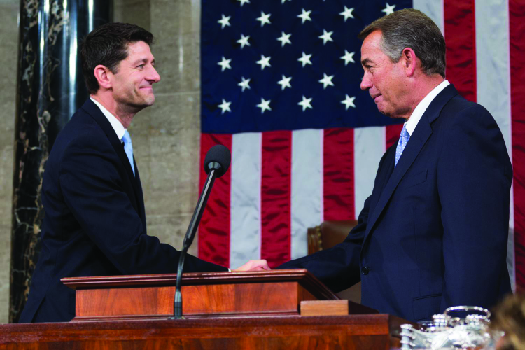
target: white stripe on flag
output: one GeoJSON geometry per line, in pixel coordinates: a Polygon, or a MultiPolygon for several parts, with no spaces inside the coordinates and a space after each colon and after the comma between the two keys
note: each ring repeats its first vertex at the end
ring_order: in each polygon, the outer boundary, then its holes
{"type": "Polygon", "coordinates": [[[358,128],[354,129],[354,176],[355,218],[357,219],[367,197],[371,195],[375,178],[380,160],[386,149],[386,127],[368,127],[366,128],[358,128]]]}
{"type": "Polygon", "coordinates": [[[261,157],[262,137],[262,133],[245,133],[232,135],[232,162],[230,170],[231,172],[231,213],[230,218],[231,222],[230,243],[230,268],[236,268],[253,259],[260,259],[261,234],[260,219],[260,207],[261,199],[260,195],[261,181],[261,157]]]}
{"type": "MultiPolygon", "coordinates": [[[[475,6],[476,22],[476,56],[477,78],[477,102],[485,107],[494,117],[503,135],[509,156],[512,158],[511,109],[510,88],[510,50],[508,0],[487,0],[475,6]]],[[[510,231],[508,247],[508,260],[513,267],[514,250],[513,245],[514,212],[513,192],[511,188],[510,219],[510,231]]],[[[513,286],[515,279],[512,275],[513,286]]],[[[513,268],[510,273],[514,274],[513,268]]]]}
{"type": "Polygon", "coordinates": [[[503,135],[510,156],[511,154],[511,130],[510,89],[509,40],[507,0],[487,0],[475,7],[476,15],[476,55],[477,77],[477,102],[485,107],[494,117],[503,135]]]}
{"type": "Polygon", "coordinates": [[[413,0],[413,8],[417,9],[424,13],[428,16],[437,24],[440,29],[443,34],[444,32],[444,17],[443,0],[431,0],[433,1],[425,0],[413,0]]]}
{"type": "Polygon", "coordinates": [[[294,259],[307,255],[307,228],[319,225],[323,220],[323,130],[306,129],[292,132],[292,159],[291,192],[291,258],[294,259]]]}
{"type": "Polygon", "coordinates": [[[441,33],[444,33],[445,23],[445,17],[443,14],[443,0],[434,0],[430,1],[426,0],[413,0],[412,3],[415,9],[422,12],[433,20],[441,30],[441,33]]]}

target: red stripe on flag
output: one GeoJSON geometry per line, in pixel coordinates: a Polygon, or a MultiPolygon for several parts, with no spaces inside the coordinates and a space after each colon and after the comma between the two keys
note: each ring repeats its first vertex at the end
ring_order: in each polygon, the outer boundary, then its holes
{"type": "MultiPolygon", "coordinates": [[[[215,180],[214,184],[205,209],[202,216],[199,229],[198,250],[198,256],[203,259],[225,267],[230,267],[230,203],[231,173],[229,169],[223,176],[215,180]]],[[[202,165],[206,154],[211,147],[218,144],[223,145],[231,150],[232,146],[232,139],[231,135],[208,134],[201,134],[201,147],[199,167],[200,167],[199,187],[199,191],[202,189],[206,181],[207,175],[204,171],[202,165]]]]}
{"type": "Polygon", "coordinates": [[[512,151],[514,180],[513,184],[514,198],[514,233],[516,285],[521,291],[525,290],[525,161],[525,110],[525,55],[523,54],[525,51],[525,8],[522,1],[514,0],[509,0],[509,9],[510,47],[511,104],[512,124],[512,151]]]}
{"type": "Polygon", "coordinates": [[[392,125],[386,126],[386,150],[394,144],[398,142],[403,125],[404,124],[399,124],[401,125],[392,125]]]}
{"type": "Polygon", "coordinates": [[[345,128],[324,129],[323,164],[323,202],[324,220],[355,220],[354,169],[354,134],[353,129],[345,128]]]}
{"type": "Polygon", "coordinates": [[[291,244],[290,240],[291,224],[291,166],[292,144],[292,133],[288,130],[262,133],[261,184],[261,258],[268,260],[269,267],[274,267],[290,260],[291,244]]]}
{"type": "Polygon", "coordinates": [[[471,101],[477,101],[476,91],[477,87],[476,65],[475,4],[475,0],[465,0],[461,1],[453,0],[444,0],[444,35],[447,49],[446,58],[447,62],[446,75],[447,79],[452,83],[463,97],[471,101]]]}

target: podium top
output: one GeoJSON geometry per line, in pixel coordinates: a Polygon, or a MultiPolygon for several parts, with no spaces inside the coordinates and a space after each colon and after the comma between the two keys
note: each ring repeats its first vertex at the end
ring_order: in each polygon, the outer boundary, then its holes
{"type": "MultiPolygon", "coordinates": [[[[182,285],[187,286],[221,284],[257,283],[280,282],[297,282],[316,297],[323,300],[339,300],[339,297],[330,290],[313,275],[305,269],[284,269],[282,270],[276,270],[245,272],[226,272],[184,273],[182,279],[182,285]]],[[[171,286],[175,286],[176,280],[176,274],[147,274],[143,275],[96,276],[82,277],[68,277],[60,280],[68,287],[77,290],[97,289],[106,288],[119,288],[171,286]]]]}

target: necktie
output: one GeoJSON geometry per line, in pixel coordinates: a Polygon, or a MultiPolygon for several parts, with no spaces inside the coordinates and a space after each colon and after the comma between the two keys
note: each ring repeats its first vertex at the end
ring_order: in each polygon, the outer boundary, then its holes
{"type": "Polygon", "coordinates": [[[397,165],[402,153],[406,146],[410,137],[410,136],[404,124],[400,134],[400,139],[399,139],[395,154],[395,165],[397,165]]]}
{"type": "Polygon", "coordinates": [[[132,142],[129,134],[127,130],[126,130],[124,136],[123,134],[122,140],[124,144],[124,149],[132,169],[134,175],[135,173],[134,168],[133,153],[132,142]]]}

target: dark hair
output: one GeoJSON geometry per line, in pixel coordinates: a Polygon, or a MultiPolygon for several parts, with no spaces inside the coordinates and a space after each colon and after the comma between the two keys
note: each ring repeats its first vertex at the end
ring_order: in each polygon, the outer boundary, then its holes
{"type": "Polygon", "coordinates": [[[394,62],[398,62],[404,49],[409,48],[413,49],[417,57],[421,60],[422,68],[426,75],[437,73],[445,77],[446,58],[445,57],[445,42],[442,33],[435,23],[427,16],[420,11],[415,9],[403,9],[378,19],[361,31],[358,37],[363,40],[370,34],[375,31],[380,31],[382,35],[381,47],[384,53],[394,62]]]}
{"type": "Polygon", "coordinates": [[[87,88],[90,93],[96,93],[99,88],[98,82],[94,75],[94,68],[98,65],[103,65],[114,73],[118,73],[118,66],[121,61],[127,58],[128,54],[127,48],[129,43],[142,41],[150,45],[153,43],[153,35],[148,31],[134,24],[120,23],[116,22],[102,25],[91,32],[85,37],[81,45],[81,58],[83,74],[87,88]]]}

